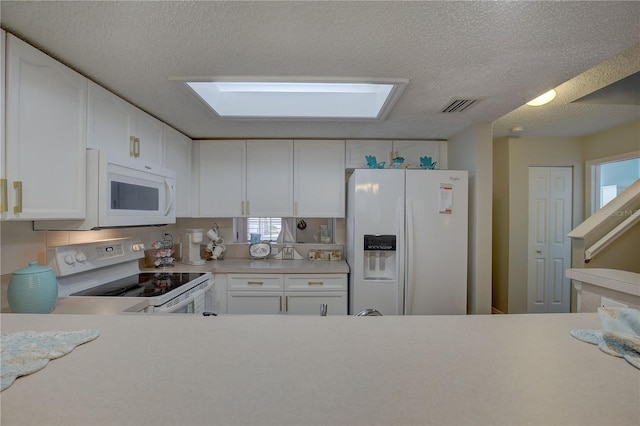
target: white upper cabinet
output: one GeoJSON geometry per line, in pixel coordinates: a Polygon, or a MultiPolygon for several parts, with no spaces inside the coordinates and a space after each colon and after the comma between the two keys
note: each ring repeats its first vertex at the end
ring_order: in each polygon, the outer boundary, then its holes
{"type": "Polygon", "coordinates": [[[122,153],[134,157],[138,157],[157,164],[162,164],[163,156],[162,148],[164,124],[107,90],[93,82],[89,82],[88,143],[88,147],[122,153]]]}
{"type": "Polygon", "coordinates": [[[246,184],[246,140],[211,140],[194,142],[194,157],[197,162],[198,174],[197,178],[199,207],[198,216],[219,218],[228,217],[240,217],[245,216],[246,184]]]}
{"type": "Polygon", "coordinates": [[[247,216],[258,217],[293,217],[293,190],[294,186],[293,177],[293,140],[248,140],[247,145],[247,195],[245,212],[247,216]]]}
{"type": "Polygon", "coordinates": [[[345,216],[345,140],[294,140],[294,217],[315,217],[340,218],[345,216]]]}
{"type": "Polygon", "coordinates": [[[400,156],[404,158],[406,163],[408,163],[410,168],[420,168],[420,157],[431,157],[433,162],[437,162],[435,169],[447,169],[447,158],[446,141],[399,141],[393,140],[393,156],[400,156]]]}
{"type": "Polygon", "coordinates": [[[136,156],[150,162],[162,165],[165,165],[163,154],[163,145],[165,124],[150,115],[135,107],[134,114],[134,133],[136,144],[136,156]]]}
{"type": "Polygon", "coordinates": [[[87,143],[89,147],[108,151],[124,153],[134,157],[134,143],[130,139],[133,135],[134,107],[122,99],[93,82],[89,82],[88,123],[88,139],[87,143]]]}
{"type": "Polygon", "coordinates": [[[192,140],[169,126],[165,125],[164,132],[164,167],[176,171],[176,217],[192,217],[191,185],[192,179],[192,140]]]}
{"type": "Polygon", "coordinates": [[[199,178],[197,183],[199,188],[199,217],[291,217],[293,213],[293,140],[214,140],[212,141],[199,141],[195,151],[199,178]]]}
{"type": "Polygon", "coordinates": [[[2,218],[7,219],[27,220],[38,219],[81,219],[85,217],[85,191],[87,100],[88,80],[79,74],[40,51],[12,35],[8,35],[6,58],[6,128],[5,153],[2,166],[2,218]]]}
{"type": "Polygon", "coordinates": [[[385,162],[385,167],[389,167],[390,163],[391,155],[393,148],[391,140],[346,140],[346,168],[348,169],[367,168],[366,156],[375,156],[377,163],[385,162]]]}
{"type": "Polygon", "coordinates": [[[366,156],[371,155],[375,156],[377,163],[385,162],[384,168],[391,168],[391,159],[396,156],[403,157],[409,168],[420,168],[420,157],[431,157],[433,162],[437,162],[436,169],[447,169],[447,141],[420,140],[346,140],[346,169],[367,168],[366,156]]]}

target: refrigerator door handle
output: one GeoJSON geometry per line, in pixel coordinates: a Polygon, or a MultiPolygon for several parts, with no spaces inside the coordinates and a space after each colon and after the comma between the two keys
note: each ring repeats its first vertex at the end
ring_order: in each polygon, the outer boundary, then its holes
{"type": "Polygon", "coordinates": [[[411,315],[412,311],[416,282],[413,276],[414,266],[414,229],[413,206],[413,199],[408,198],[406,204],[406,236],[407,242],[405,250],[406,267],[405,292],[405,303],[404,310],[405,315],[411,315]]]}

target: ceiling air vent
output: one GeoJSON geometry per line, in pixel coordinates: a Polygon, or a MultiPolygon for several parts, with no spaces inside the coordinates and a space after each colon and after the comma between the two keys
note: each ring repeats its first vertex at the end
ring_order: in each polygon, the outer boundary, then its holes
{"type": "Polygon", "coordinates": [[[443,113],[457,113],[462,112],[468,109],[483,99],[454,99],[443,109],[440,111],[443,113]]]}

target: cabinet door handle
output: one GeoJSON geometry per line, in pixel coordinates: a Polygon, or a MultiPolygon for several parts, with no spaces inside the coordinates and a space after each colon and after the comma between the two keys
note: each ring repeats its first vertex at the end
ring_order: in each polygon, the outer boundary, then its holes
{"type": "Polygon", "coordinates": [[[296,200],[294,203],[294,216],[297,216],[298,212],[298,203],[296,200]]]}
{"type": "Polygon", "coordinates": [[[7,179],[2,178],[1,180],[0,178],[1,193],[0,198],[0,212],[7,212],[8,210],[8,199],[7,190],[8,192],[7,183],[7,179]]]}
{"type": "Polygon", "coordinates": [[[135,136],[130,136],[130,157],[135,157],[135,136]]]}
{"type": "Polygon", "coordinates": [[[288,306],[289,296],[285,296],[286,300],[285,305],[286,307],[285,312],[288,312],[288,306]]]}
{"type": "Polygon", "coordinates": [[[246,202],[246,215],[249,216],[250,214],[250,202],[248,199],[246,202]]]}
{"type": "Polygon", "coordinates": [[[241,201],[241,216],[242,216],[246,215],[244,213],[244,206],[245,202],[243,201],[241,201]]]}
{"type": "Polygon", "coordinates": [[[140,139],[136,137],[134,140],[134,156],[137,158],[141,157],[140,156],[140,139]]]}
{"type": "Polygon", "coordinates": [[[281,313],[282,309],[282,296],[279,296],[279,310],[281,313]]]}
{"type": "Polygon", "coordinates": [[[323,285],[323,281],[308,281],[308,285],[323,285]]]}
{"type": "Polygon", "coordinates": [[[20,181],[15,181],[13,185],[16,190],[16,204],[13,208],[13,212],[16,213],[21,213],[22,211],[22,182],[20,181]]]}
{"type": "Polygon", "coordinates": [[[250,285],[263,285],[263,281],[248,281],[247,284],[250,285]]]}

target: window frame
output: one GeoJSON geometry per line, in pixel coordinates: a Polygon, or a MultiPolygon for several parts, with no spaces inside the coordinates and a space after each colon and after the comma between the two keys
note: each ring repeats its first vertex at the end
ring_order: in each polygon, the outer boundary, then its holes
{"type": "Polygon", "coordinates": [[[586,162],[585,173],[586,187],[585,196],[586,217],[588,217],[595,213],[599,209],[600,193],[600,188],[599,184],[600,178],[599,167],[604,164],[633,159],[640,158],[640,150],[638,150],[611,156],[590,160],[586,162]]]}

